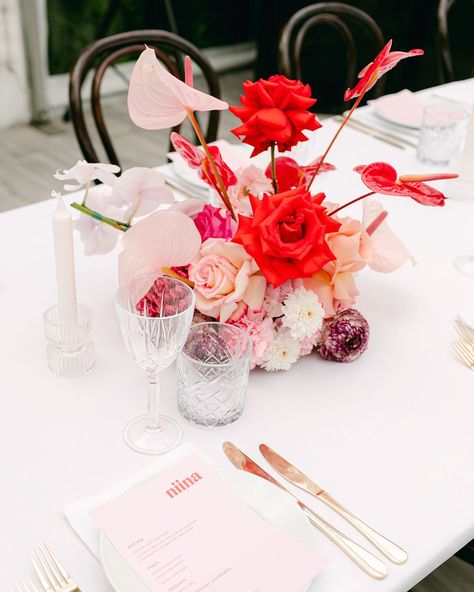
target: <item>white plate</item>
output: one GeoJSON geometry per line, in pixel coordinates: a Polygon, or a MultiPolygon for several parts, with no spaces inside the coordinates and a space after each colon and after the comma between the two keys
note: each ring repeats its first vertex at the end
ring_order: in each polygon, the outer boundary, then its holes
{"type": "MultiPolygon", "coordinates": [[[[236,495],[263,519],[289,536],[312,548],[316,547],[315,536],[315,530],[297,505],[289,496],[272,484],[257,476],[227,467],[215,467],[216,472],[236,495]]],[[[100,532],[100,554],[102,566],[107,577],[115,592],[150,592],[150,590],[123,559],[121,555],[104,535],[100,532]]],[[[308,592],[309,585],[300,592],[308,592]]]]}

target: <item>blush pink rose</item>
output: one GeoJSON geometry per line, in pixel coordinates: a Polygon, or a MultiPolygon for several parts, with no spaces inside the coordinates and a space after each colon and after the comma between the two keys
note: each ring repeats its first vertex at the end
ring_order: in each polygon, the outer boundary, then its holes
{"type": "Polygon", "coordinates": [[[197,256],[189,266],[189,279],[194,282],[194,289],[196,297],[196,308],[202,313],[224,322],[231,320],[237,321],[248,309],[257,313],[262,307],[265,293],[266,282],[255,261],[245,250],[241,245],[227,241],[221,238],[210,238],[203,243],[197,256]]]}
{"type": "Polygon", "coordinates": [[[338,231],[326,235],[327,244],[336,257],[334,261],[329,262],[311,278],[303,281],[304,288],[315,291],[324,309],[327,316],[332,316],[337,312],[353,305],[359,293],[352,273],[362,270],[371,260],[373,256],[373,249],[370,237],[359,221],[348,217],[340,219],[341,225],[338,231]]]}
{"type": "Polygon", "coordinates": [[[332,316],[338,311],[343,310],[352,306],[359,292],[355,283],[353,274],[349,271],[345,271],[332,274],[324,269],[322,269],[311,278],[303,280],[303,286],[308,290],[313,290],[317,295],[325,311],[326,317],[332,316]]]}

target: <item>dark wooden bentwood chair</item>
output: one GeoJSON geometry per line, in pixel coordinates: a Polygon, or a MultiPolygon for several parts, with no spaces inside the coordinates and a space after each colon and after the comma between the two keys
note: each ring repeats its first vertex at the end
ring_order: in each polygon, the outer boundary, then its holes
{"type": "MultiPolygon", "coordinates": [[[[453,56],[449,31],[449,19],[450,13],[456,3],[462,11],[463,18],[472,25],[474,14],[474,0],[463,0],[461,3],[456,0],[440,0],[438,6],[437,18],[438,24],[438,43],[440,74],[442,82],[451,82],[456,80],[453,56]]],[[[471,62],[468,65],[469,70],[464,73],[468,76],[474,76],[474,54],[472,40],[466,46],[471,48],[469,55],[465,55],[464,58],[471,62]]]]}
{"type": "MultiPolygon", "coordinates": [[[[220,99],[220,88],[218,78],[207,58],[196,46],[176,34],[161,30],[140,30],[116,34],[96,41],[87,46],[81,53],[70,73],[69,96],[72,122],[81,149],[85,159],[89,162],[98,162],[99,158],[92,142],[85,119],[81,91],[88,72],[95,69],[92,79],[91,94],[91,106],[94,122],[110,163],[121,166],[105,123],[101,101],[101,86],[106,70],[121,58],[139,53],[145,49],[145,44],[155,49],[157,57],[166,68],[173,74],[184,80],[183,65],[183,55],[189,55],[201,70],[206,80],[210,94],[220,99]]],[[[214,141],[217,135],[220,111],[211,111],[209,117],[205,137],[208,142],[214,141]]],[[[178,131],[180,126],[173,128],[178,131]]]]}
{"type": "MultiPolygon", "coordinates": [[[[336,2],[322,2],[305,7],[298,11],[291,17],[282,30],[279,43],[279,64],[280,72],[290,78],[296,78],[304,81],[305,77],[302,71],[302,55],[304,46],[310,33],[314,33],[314,28],[324,26],[333,29],[339,36],[345,44],[345,61],[346,65],[345,88],[351,88],[355,83],[357,74],[362,65],[358,63],[357,45],[354,37],[355,27],[370,38],[371,48],[374,52],[372,58],[381,50],[385,43],[383,34],[376,22],[365,12],[347,4],[336,2]]],[[[383,80],[375,88],[372,96],[376,97],[383,93],[383,80]]],[[[321,59],[330,60],[330,56],[326,55],[321,59]]],[[[321,60],[318,56],[314,61],[321,60]]]]}

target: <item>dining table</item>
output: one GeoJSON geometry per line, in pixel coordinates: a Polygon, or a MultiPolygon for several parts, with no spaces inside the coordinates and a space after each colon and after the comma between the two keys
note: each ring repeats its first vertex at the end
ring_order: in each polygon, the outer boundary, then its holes
{"type": "MultiPolygon", "coordinates": [[[[162,411],[179,421],[185,443],[193,443],[216,463],[230,466],[222,450],[223,441],[231,441],[268,470],[258,444],[267,443],[310,476],[352,512],[404,548],[410,557],[402,566],[387,562],[390,574],[380,581],[368,577],[322,534],[317,534],[318,548],[331,562],[313,582],[311,592],[406,592],[474,538],[474,375],[450,347],[455,335],[453,322],[457,315],[474,319],[474,277],[460,273],[452,263],[458,255],[474,254],[474,200],[447,199],[445,207],[425,207],[407,197],[377,196],[389,213],[387,220],[413,257],[395,273],[381,274],[366,268],[356,279],[360,294],[355,305],[370,324],[369,349],[356,361],[345,364],[325,361],[314,353],[299,360],[288,372],[251,371],[243,418],[225,428],[207,429],[191,425],[178,415],[175,365],[162,372],[162,411]]],[[[124,424],[142,412],[145,404],[145,379],[141,370],[130,360],[120,338],[115,309],[118,248],[104,256],[85,256],[82,244],[76,235],[75,254],[78,299],[93,310],[96,363],[91,371],[78,379],[58,378],[48,371],[42,313],[57,299],[51,221],[55,199],[47,200],[0,214],[0,468],[0,590],[25,574],[33,574],[28,552],[45,541],[55,551],[83,592],[107,592],[112,589],[99,563],[70,526],[62,510],[68,503],[97,493],[154,462],[154,458],[131,451],[121,438],[124,424]]],[[[356,127],[346,127],[327,158],[337,169],[317,177],[312,189],[324,192],[331,203],[343,203],[365,192],[354,166],[377,161],[390,162],[400,174],[449,171],[449,167],[430,167],[417,160],[415,146],[395,146],[356,127]]],[[[336,513],[306,493],[292,489],[323,518],[383,559],[376,549],[336,513]]],[[[314,156],[321,154],[339,124],[329,118],[312,134],[305,149],[314,156]]],[[[457,83],[460,94],[473,87],[473,80],[457,83]]],[[[449,195],[449,181],[432,183],[449,195]]],[[[355,204],[350,211],[360,215],[361,205],[355,204]]]]}

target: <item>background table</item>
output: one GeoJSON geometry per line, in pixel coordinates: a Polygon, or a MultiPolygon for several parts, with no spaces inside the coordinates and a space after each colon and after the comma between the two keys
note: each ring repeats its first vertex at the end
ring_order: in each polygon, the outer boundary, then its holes
{"type": "MultiPolygon", "coordinates": [[[[193,441],[218,462],[227,463],[221,449],[222,441],[231,440],[259,462],[258,444],[263,441],[286,455],[359,516],[405,547],[411,557],[403,567],[390,564],[390,575],[380,583],[366,576],[320,534],[320,547],[334,562],[312,588],[321,592],[341,592],[331,574],[346,573],[350,581],[343,592],[404,592],[474,537],[474,476],[472,472],[474,396],[471,372],[452,354],[453,317],[473,305],[474,280],[455,271],[452,261],[456,255],[474,251],[473,203],[449,202],[445,208],[422,207],[408,198],[383,197],[391,224],[416,258],[417,266],[406,265],[394,274],[382,275],[365,269],[357,278],[361,294],[357,306],[368,319],[371,327],[370,348],[358,362],[345,365],[321,361],[315,354],[302,359],[289,373],[252,372],[244,417],[233,425],[216,431],[196,428],[181,421],[185,441],[193,441]]],[[[6,589],[11,581],[31,571],[27,551],[44,540],[54,548],[85,592],[107,592],[110,588],[99,565],[66,522],[60,508],[73,500],[95,493],[153,461],[132,451],[122,442],[122,426],[145,409],[145,378],[122,347],[115,316],[116,253],[101,257],[84,257],[81,243],[76,240],[78,289],[80,300],[95,310],[97,363],[92,373],[77,380],[61,380],[49,374],[46,363],[41,313],[56,300],[50,220],[55,203],[51,200],[0,215],[0,367],[1,371],[0,462],[2,473],[0,496],[0,587],[6,589]]],[[[402,173],[424,171],[411,150],[402,151],[349,128],[329,158],[340,170],[317,178],[317,185],[333,201],[342,203],[364,192],[358,175],[351,172],[352,166],[386,158],[402,173]]],[[[177,417],[174,366],[163,373],[163,412],[177,417]]],[[[370,549],[369,543],[328,508],[301,494],[320,514],[370,549]]],[[[329,123],[315,135],[314,155],[322,152],[334,125],[329,123]]]]}

